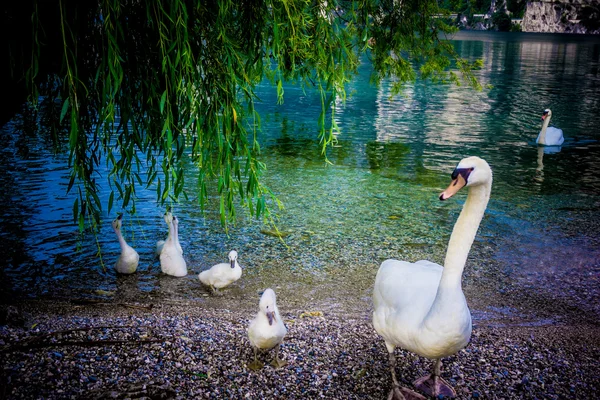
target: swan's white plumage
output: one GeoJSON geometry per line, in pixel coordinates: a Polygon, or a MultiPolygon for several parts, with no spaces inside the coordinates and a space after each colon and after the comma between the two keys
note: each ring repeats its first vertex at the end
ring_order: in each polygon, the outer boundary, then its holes
{"type": "MultiPolygon", "coordinates": [[[[171,222],[173,218],[172,214],[170,212],[166,212],[164,215],[164,220],[168,227],[168,233],[167,240],[172,234],[172,226],[171,222]]],[[[156,256],[160,256],[166,240],[159,240],[156,244],[156,250],[155,252],[156,256]]],[[[183,254],[183,250],[179,242],[179,240],[176,245],[180,253],[183,254]]]]}
{"type": "Polygon", "coordinates": [[[564,138],[562,129],[550,126],[549,125],[552,114],[551,109],[546,109],[542,117],[543,121],[542,128],[536,140],[536,144],[547,146],[561,146],[564,142],[564,138]]]}
{"type": "Polygon", "coordinates": [[[262,350],[268,350],[273,348],[281,343],[287,333],[287,329],[284,324],[276,304],[276,296],[274,291],[269,288],[264,291],[259,302],[259,310],[256,316],[250,323],[247,331],[250,343],[254,348],[262,350]],[[271,312],[271,317],[268,316],[271,312]]]}
{"type": "Polygon", "coordinates": [[[208,270],[202,271],[199,275],[199,279],[203,284],[215,289],[221,289],[240,279],[242,273],[242,269],[237,261],[238,253],[234,250],[228,254],[229,263],[220,263],[213,266],[208,270]]]}
{"type": "Polygon", "coordinates": [[[424,260],[413,263],[395,260],[387,260],[382,263],[377,275],[373,300],[375,307],[373,318],[373,323],[376,330],[385,340],[387,345],[398,346],[425,357],[434,359],[448,356],[454,354],[468,343],[471,332],[471,317],[462,291],[446,299],[448,307],[454,309],[451,315],[438,314],[433,307],[443,270],[443,266],[424,260]],[[426,321],[427,316],[434,317],[426,321]]]}
{"type": "Polygon", "coordinates": [[[392,380],[397,384],[393,369],[393,350],[398,346],[422,356],[436,360],[454,354],[467,345],[471,335],[471,315],[461,287],[462,274],[468,254],[489,199],[492,181],[492,173],[487,162],[477,157],[469,157],[461,161],[453,174],[453,181],[449,188],[440,196],[441,201],[449,198],[464,185],[469,187],[469,194],[453,230],[448,246],[444,267],[424,259],[413,263],[395,260],[386,260],[381,264],[376,277],[373,294],[374,309],[373,314],[373,323],[376,330],[383,338],[392,360],[392,380]]]}
{"type": "Polygon", "coordinates": [[[130,246],[126,242],[121,232],[122,220],[122,215],[119,215],[112,223],[112,227],[116,234],[121,248],[121,253],[115,265],[115,269],[118,273],[127,274],[135,273],[139,263],[139,254],[130,246]]]}
{"type": "Polygon", "coordinates": [[[163,273],[177,277],[182,277],[187,275],[187,266],[180,250],[178,235],[178,219],[169,212],[165,216],[165,220],[169,226],[169,235],[162,248],[160,255],[160,261],[161,269],[163,273]]]}
{"type": "Polygon", "coordinates": [[[161,253],[163,248],[166,241],[167,240],[159,240],[158,242],[157,240],[155,254],[156,256],[160,256],[160,252],[161,253]]]}

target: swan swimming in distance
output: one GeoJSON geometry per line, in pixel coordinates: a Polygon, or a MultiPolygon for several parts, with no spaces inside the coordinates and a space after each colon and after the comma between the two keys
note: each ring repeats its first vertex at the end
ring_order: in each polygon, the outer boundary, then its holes
{"type": "Polygon", "coordinates": [[[394,348],[400,347],[424,357],[434,360],[432,373],[413,382],[416,388],[435,398],[440,395],[453,397],[457,394],[450,385],[440,377],[442,358],[455,354],[469,343],[472,328],[471,315],[462,290],[462,275],[468,255],[489,200],[492,183],[492,172],[487,162],[477,156],[462,159],[452,174],[451,185],[439,196],[440,200],[447,200],[463,187],[468,187],[468,196],[453,229],[448,245],[444,266],[423,259],[414,263],[389,259],[381,264],[376,277],[373,294],[374,309],[373,314],[373,324],[379,335],[383,337],[389,356],[393,388],[387,399],[425,399],[421,395],[407,388],[400,387],[395,374],[394,348]]]}
{"type": "Polygon", "coordinates": [[[200,272],[199,279],[204,285],[209,286],[213,293],[219,293],[219,289],[221,289],[228,286],[239,279],[242,274],[242,269],[238,262],[237,263],[238,254],[235,250],[231,250],[228,255],[229,261],[228,263],[220,263],[213,266],[208,270],[200,272]]]}
{"type": "Polygon", "coordinates": [[[545,109],[541,118],[543,122],[541,130],[536,140],[537,145],[550,146],[557,146],[562,145],[564,141],[563,132],[561,129],[554,127],[549,126],[550,118],[551,120],[552,113],[550,109],[545,109]]]}
{"type": "Polygon", "coordinates": [[[276,299],[275,292],[269,288],[263,292],[259,302],[259,310],[256,316],[250,323],[248,329],[248,337],[254,351],[254,360],[247,366],[253,370],[257,370],[263,367],[263,364],[257,360],[257,350],[266,351],[276,347],[275,357],[270,364],[277,368],[284,366],[287,363],[279,358],[279,353],[280,345],[287,333],[287,329],[281,317],[276,304],[276,299]]]}
{"type": "MultiPolygon", "coordinates": [[[[168,232],[167,241],[172,234],[172,229],[171,222],[173,217],[170,211],[167,211],[164,215],[164,220],[168,227],[168,232]]],[[[156,244],[156,256],[159,257],[162,250],[166,241],[166,240],[159,240],[156,244]]],[[[183,250],[178,240],[177,245],[179,250],[181,254],[183,254],[183,250]]]]}
{"type": "Polygon", "coordinates": [[[177,277],[182,277],[187,275],[187,266],[185,260],[182,255],[181,247],[179,243],[178,232],[178,221],[177,217],[168,212],[165,217],[165,219],[169,226],[169,235],[162,248],[160,255],[160,261],[161,269],[163,273],[177,277]]]}
{"type": "Polygon", "coordinates": [[[121,249],[121,253],[115,265],[115,269],[118,273],[125,274],[131,274],[135,272],[139,263],[139,254],[130,246],[126,242],[121,232],[122,220],[122,214],[119,214],[117,218],[112,221],[112,226],[117,236],[121,249]]]}

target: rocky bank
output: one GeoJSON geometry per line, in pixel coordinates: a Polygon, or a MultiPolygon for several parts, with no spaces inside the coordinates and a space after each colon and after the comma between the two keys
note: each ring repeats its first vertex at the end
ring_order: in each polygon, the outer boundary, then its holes
{"type": "Polygon", "coordinates": [[[521,25],[522,32],[574,33],[577,34],[600,34],[600,2],[595,0],[545,0],[541,1],[532,1],[527,3],[527,7],[521,25]]]}

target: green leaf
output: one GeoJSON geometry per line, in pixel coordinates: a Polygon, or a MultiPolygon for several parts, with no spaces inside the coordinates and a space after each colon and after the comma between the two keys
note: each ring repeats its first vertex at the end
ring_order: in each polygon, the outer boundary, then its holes
{"type": "Polygon", "coordinates": [[[63,120],[69,107],[70,102],[69,101],[69,97],[66,97],[63,103],[63,104],[59,120],[59,121],[61,124],[63,120]]]}
{"type": "Polygon", "coordinates": [[[123,202],[123,208],[127,207],[128,203],[129,203],[132,191],[132,187],[131,185],[127,185],[126,187],[125,194],[123,202]]]}
{"type": "Polygon", "coordinates": [[[160,101],[160,113],[162,114],[164,110],[164,107],[167,95],[167,90],[165,90],[162,95],[160,101]]]}
{"type": "Polygon", "coordinates": [[[108,213],[110,214],[111,209],[112,210],[114,199],[114,191],[111,190],[109,197],[108,204],[108,213]]]}
{"type": "Polygon", "coordinates": [[[76,198],[73,205],[73,219],[74,223],[76,223],[78,219],[79,211],[79,200],[80,199],[76,198]]]}
{"type": "Polygon", "coordinates": [[[157,193],[157,198],[160,198],[161,196],[161,180],[162,179],[158,178],[158,182],[156,191],[157,193]]]}

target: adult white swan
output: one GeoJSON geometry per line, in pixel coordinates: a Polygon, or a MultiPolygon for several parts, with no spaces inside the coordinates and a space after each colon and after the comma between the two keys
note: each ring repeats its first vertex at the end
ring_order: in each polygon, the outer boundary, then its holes
{"type": "Polygon", "coordinates": [[[551,120],[552,113],[550,109],[545,109],[541,118],[543,122],[542,128],[536,140],[537,144],[545,146],[557,146],[562,145],[564,141],[563,132],[561,129],[554,127],[549,126],[550,118],[551,120]]]}
{"type": "Polygon", "coordinates": [[[178,232],[178,221],[177,217],[168,212],[165,218],[169,226],[169,235],[160,253],[160,263],[162,272],[166,274],[178,277],[182,277],[187,275],[187,266],[180,250],[181,247],[179,243],[178,232]]]}
{"type": "Polygon", "coordinates": [[[466,260],[488,202],[492,184],[492,172],[487,162],[477,157],[462,159],[452,174],[452,184],[439,196],[440,200],[448,199],[464,186],[469,187],[468,196],[451,235],[443,267],[430,261],[422,260],[415,263],[388,259],[382,263],[376,277],[373,295],[374,306],[373,323],[376,330],[384,339],[389,355],[393,387],[388,399],[423,398],[420,394],[406,388],[401,388],[396,378],[394,350],[396,346],[434,360],[433,373],[414,382],[416,387],[431,396],[456,396],[454,389],[440,377],[441,358],[455,354],[469,343],[472,328],[471,317],[461,286],[462,275],[466,260]]]}
{"type": "Polygon", "coordinates": [[[118,273],[127,274],[135,273],[139,263],[139,254],[130,246],[126,242],[121,232],[122,220],[122,213],[112,222],[112,227],[116,234],[121,248],[121,253],[115,265],[115,269],[118,273]]]}

